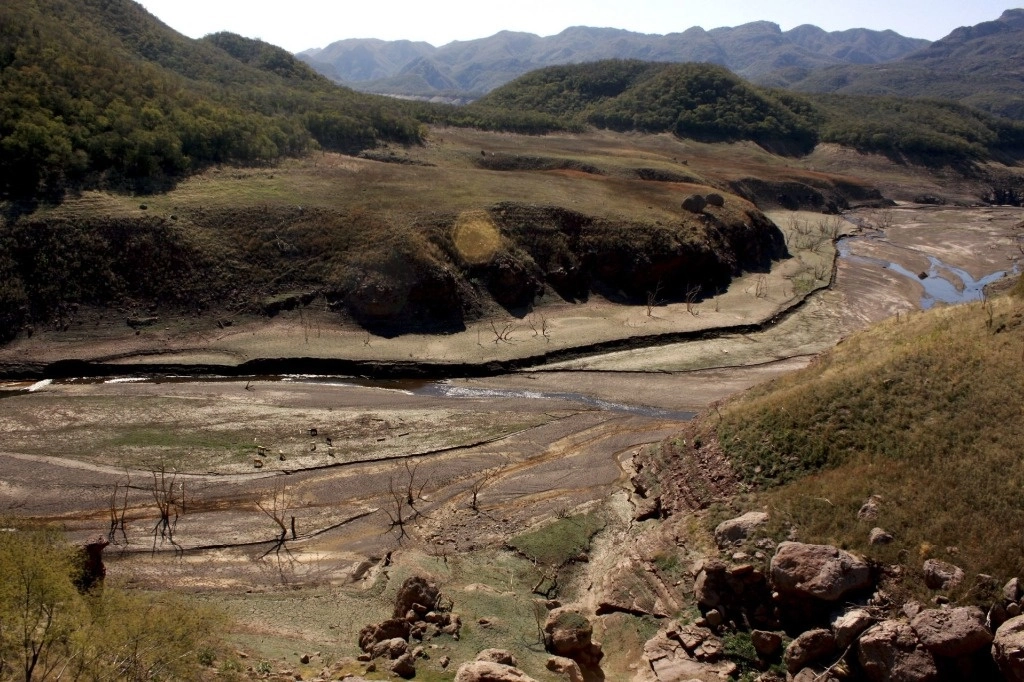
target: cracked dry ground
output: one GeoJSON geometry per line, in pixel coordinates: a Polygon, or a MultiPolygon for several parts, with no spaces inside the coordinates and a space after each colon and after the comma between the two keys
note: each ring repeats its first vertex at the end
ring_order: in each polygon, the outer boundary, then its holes
{"type": "Polygon", "coordinates": [[[247,588],[268,582],[268,560],[286,555],[294,580],[345,583],[367,568],[366,558],[379,558],[399,546],[399,528],[390,529],[399,501],[412,494],[417,515],[402,543],[420,545],[439,555],[499,544],[539,520],[589,501],[605,499],[625,481],[621,461],[643,444],[661,440],[679,429],[679,420],[587,409],[567,401],[521,398],[449,399],[355,386],[266,382],[199,382],[144,384],[75,383],[50,385],[39,391],[5,399],[0,421],[4,442],[0,454],[5,471],[0,496],[5,512],[60,522],[75,539],[109,532],[113,494],[116,508],[125,507],[127,541],[107,550],[109,573],[154,588],[247,588]],[[159,467],[165,467],[163,483],[186,503],[174,526],[173,542],[153,533],[160,518],[153,489],[159,467]],[[283,554],[274,550],[282,529],[273,517],[283,520],[288,538],[283,554]],[[470,509],[474,487],[484,514],[470,509]],[[266,458],[256,454],[258,444],[267,448],[266,458]],[[293,516],[296,540],[290,539],[293,516]]]}

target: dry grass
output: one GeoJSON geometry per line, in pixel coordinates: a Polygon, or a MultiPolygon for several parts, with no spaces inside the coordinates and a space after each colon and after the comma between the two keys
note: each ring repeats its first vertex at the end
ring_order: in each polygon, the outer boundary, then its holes
{"type": "MultiPolygon", "coordinates": [[[[1015,297],[895,318],[845,341],[806,370],[778,380],[743,397],[725,410],[718,431],[723,447],[746,482],[760,489],[758,504],[772,507],[780,534],[794,527],[802,540],[854,548],[885,563],[903,562],[913,576],[925,558],[941,558],[962,566],[970,577],[983,572],[1003,579],[1024,572],[1024,540],[1018,532],[1024,522],[1024,465],[1024,403],[1019,392],[1024,382],[1024,305],[1015,297]],[[856,512],[870,495],[882,496],[881,513],[876,521],[859,521],[856,512]],[[896,542],[882,548],[868,546],[868,533],[875,524],[893,533],[896,542]]],[[[969,580],[958,596],[968,598],[974,583],[969,580]]],[[[918,581],[907,580],[911,593],[918,581]]]]}

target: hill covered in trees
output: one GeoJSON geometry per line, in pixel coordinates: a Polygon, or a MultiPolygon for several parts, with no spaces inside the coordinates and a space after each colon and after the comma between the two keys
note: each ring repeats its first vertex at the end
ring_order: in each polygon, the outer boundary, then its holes
{"type": "Polygon", "coordinates": [[[18,198],[61,194],[69,185],[128,185],[135,189],[152,189],[212,163],[266,163],[316,147],[353,152],[382,140],[409,142],[419,140],[419,124],[403,112],[399,102],[359,94],[335,85],[276,46],[223,33],[195,41],[176,33],[131,0],[8,0],[0,10],[0,196],[18,198]]]}
{"type": "Polygon", "coordinates": [[[772,151],[793,154],[807,153],[819,142],[830,142],[916,161],[947,163],[972,159],[1015,158],[1024,151],[1024,125],[959,104],[937,100],[890,97],[805,95],[754,86],[723,68],[706,64],[670,64],[623,60],[611,60],[589,64],[553,67],[531,72],[459,111],[463,123],[484,126],[515,120],[526,129],[532,123],[537,133],[552,128],[572,129],[589,125],[618,131],[671,132],[681,137],[711,142],[751,140],[772,151]]]}

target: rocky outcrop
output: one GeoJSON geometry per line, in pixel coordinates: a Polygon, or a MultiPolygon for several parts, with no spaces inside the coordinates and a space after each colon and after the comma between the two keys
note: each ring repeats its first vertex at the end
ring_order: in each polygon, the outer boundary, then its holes
{"type": "Polygon", "coordinates": [[[719,548],[724,548],[747,539],[755,529],[767,523],[769,519],[768,513],[752,511],[738,517],[724,521],[717,526],[714,531],[715,540],[719,548]]]}
{"type": "Polygon", "coordinates": [[[875,625],[861,635],[858,646],[858,660],[867,678],[873,682],[929,682],[938,678],[938,671],[933,656],[921,645],[909,624],[900,621],[888,620],[875,625]]]}
{"type": "Polygon", "coordinates": [[[953,564],[935,559],[927,559],[923,565],[923,571],[925,583],[930,589],[946,591],[954,589],[963,583],[965,575],[963,570],[953,564]]]}
{"type": "Polygon", "coordinates": [[[772,584],[779,593],[792,597],[816,599],[833,603],[851,592],[869,587],[872,583],[870,567],[866,561],[862,558],[828,545],[815,545],[792,542],[784,542],[779,545],[770,565],[772,584]]]}
{"type": "Polygon", "coordinates": [[[792,675],[798,672],[810,663],[832,656],[836,651],[836,642],[832,632],[826,629],[819,628],[803,632],[792,641],[785,651],[784,660],[787,669],[792,675]]]}
{"type": "Polygon", "coordinates": [[[601,644],[592,640],[593,628],[588,618],[578,609],[571,607],[559,607],[550,611],[543,628],[546,649],[551,653],[574,660],[585,668],[597,666],[603,656],[601,644]]]}
{"type": "Polygon", "coordinates": [[[994,636],[985,626],[985,615],[978,607],[960,607],[947,609],[932,609],[924,610],[910,620],[910,624],[922,645],[934,655],[947,657],[957,657],[969,655],[990,644],[994,636]]]}
{"type": "Polygon", "coordinates": [[[605,575],[601,581],[597,602],[597,615],[619,612],[660,617],[667,617],[683,608],[683,602],[670,587],[666,585],[655,571],[647,570],[636,557],[626,556],[619,560],[605,575]]]}
{"type": "Polygon", "coordinates": [[[846,612],[835,619],[832,624],[832,630],[835,637],[837,647],[844,650],[856,641],[857,637],[875,623],[876,619],[870,612],[864,609],[856,608],[846,612]]]}
{"type": "Polygon", "coordinates": [[[584,682],[584,676],[578,664],[571,659],[558,656],[553,656],[547,662],[545,667],[550,671],[562,675],[570,682],[584,682]]]}
{"type": "Polygon", "coordinates": [[[436,583],[419,576],[414,576],[405,580],[396,594],[393,618],[405,618],[411,610],[421,616],[430,611],[434,611],[440,597],[440,590],[436,583]]]}
{"type": "Polygon", "coordinates": [[[518,668],[489,661],[472,661],[460,666],[455,677],[455,682],[537,682],[534,678],[530,677],[518,668]]]}
{"type": "Polygon", "coordinates": [[[681,628],[677,625],[673,624],[662,630],[645,644],[643,658],[649,668],[650,674],[639,679],[654,680],[658,682],[677,682],[693,678],[704,679],[711,677],[727,677],[736,672],[736,664],[723,659],[723,642],[708,629],[691,626],[681,628]]]}
{"type": "Polygon", "coordinates": [[[752,627],[775,628],[778,624],[771,611],[771,592],[764,572],[748,562],[732,565],[716,559],[708,559],[701,564],[694,583],[694,597],[706,617],[719,619],[723,621],[732,620],[738,623],[749,623],[752,627]]]}
{"type": "Polygon", "coordinates": [[[992,655],[1000,671],[1009,682],[1024,682],[1024,614],[1007,620],[999,627],[995,634],[992,647],[992,655]]]}

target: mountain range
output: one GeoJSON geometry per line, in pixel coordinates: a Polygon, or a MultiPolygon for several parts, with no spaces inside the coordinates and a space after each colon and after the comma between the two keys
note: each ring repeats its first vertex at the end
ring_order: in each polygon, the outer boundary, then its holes
{"type": "Polygon", "coordinates": [[[812,92],[852,94],[914,96],[955,100],[1005,117],[1024,118],[1024,9],[1008,9],[996,20],[958,29],[934,43],[886,31],[862,29],[828,32],[808,24],[784,31],[775,23],[760,21],[729,28],[703,29],[697,26],[680,33],[651,35],[610,28],[572,27],[550,37],[506,31],[478,40],[453,42],[438,48],[424,42],[348,39],[299,53],[297,57],[334,81],[364,92],[468,102],[530,71],[548,66],[584,63],[607,59],[631,59],[662,62],[704,62],[720,65],[756,84],[812,92]]]}
{"type": "Polygon", "coordinates": [[[612,58],[667,62],[706,62],[722,65],[747,79],[756,80],[781,69],[797,67],[807,69],[846,64],[871,64],[897,59],[929,45],[929,41],[904,37],[892,31],[857,29],[830,33],[809,24],[785,32],[775,23],[759,21],[732,28],[703,29],[697,26],[680,33],[652,35],[611,28],[571,27],[554,36],[542,37],[528,33],[503,31],[484,39],[453,42],[438,48],[424,42],[351,39],[338,41],[320,49],[310,49],[296,55],[329,78],[359,90],[390,94],[421,96],[452,95],[475,98],[530,71],[547,66],[580,63],[612,58]]]}

